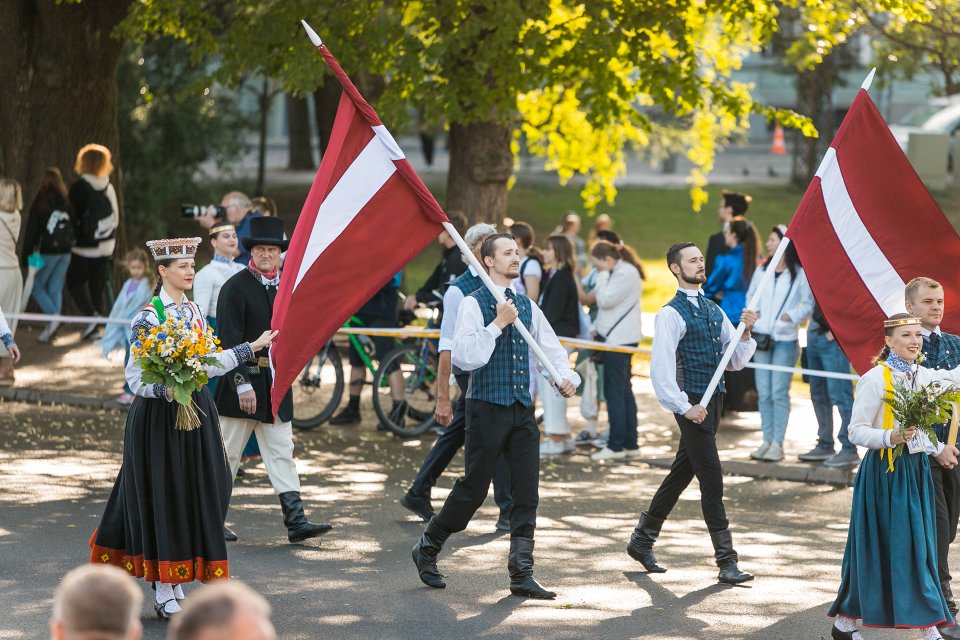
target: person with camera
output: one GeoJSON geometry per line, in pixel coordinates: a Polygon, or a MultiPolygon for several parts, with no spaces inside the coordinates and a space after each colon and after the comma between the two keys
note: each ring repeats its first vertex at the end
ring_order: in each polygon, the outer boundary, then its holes
{"type": "MultiPolygon", "coordinates": [[[[665,521],[694,477],[698,480],[701,496],[701,507],[715,550],[715,559],[719,569],[718,582],[736,585],[754,578],[751,574],[740,571],[723,502],[723,479],[716,441],[725,389],[722,377],[715,393],[705,405],[701,404],[702,398],[736,330],[719,306],[704,296],[700,288],[706,280],[704,256],[694,243],[684,242],[671,246],[666,257],[668,267],[678,281],[678,293],[657,313],[651,359],[651,377],[656,396],[662,407],[674,414],[680,430],[680,443],[672,466],[634,530],[627,548],[628,555],[642,564],[648,573],[662,573],[667,570],[658,564],[652,550],[665,521]]],[[[750,360],[756,345],[749,332],[758,318],[755,312],[743,308],[740,319],[747,327],[726,367],[728,371],[742,369],[750,360]]]]}
{"type": "MultiPolygon", "coordinates": [[[[232,477],[236,477],[243,449],[252,433],[256,434],[264,464],[271,483],[278,496],[289,541],[298,542],[321,535],[333,528],[328,524],[312,524],[306,517],[300,492],[301,486],[293,454],[294,447],[292,430],[293,402],[292,392],[288,391],[275,412],[271,402],[272,373],[266,349],[257,352],[226,374],[217,386],[214,396],[232,477]]],[[[243,239],[243,245],[252,255],[248,268],[232,276],[221,288],[217,305],[218,334],[224,350],[243,343],[269,329],[280,277],[279,264],[281,251],[287,250],[288,242],[284,236],[284,221],[279,218],[257,216],[250,223],[249,236],[243,239]]],[[[236,534],[225,528],[224,535],[230,541],[236,540],[236,534]]]]}
{"type": "MultiPolygon", "coordinates": [[[[753,332],[757,347],[753,362],[793,368],[799,355],[798,328],[813,312],[813,295],[801,266],[794,245],[790,243],[779,263],[771,268],[770,257],[753,273],[746,299],[751,299],[767,270],[774,267],[774,282],[764,290],[757,307],[759,318],[753,332]]],[[[750,454],[751,459],[777,463],[784,458],[783,444],[790,414],[790,386],[793,373],[756,369],[755,375],[763,441],[759,448],[750,454]]],[[[766,242],[767,255],[772,257],[782,241],[787,229],[784,224],[773,228],[766,242]]]]}
{"type": "Polygon", "coordinates": [[[243,193],[238,191],[232,191],[224,195],[219,206],[197,207],[189,205],[184,206],[183,213],[186,217],[195,217],[200,225],[209,230],[218,222],[225,221],[234,226],[239,243],[239,252],[234,261],[246,267],[250,261],[251,255],[244,242],[244,238],[249,238],[251,231],[250,227],[252,220],[264,216],[260,211],[253,209],[251,199],[243,193]]]}
{"type": "MultiPolygon", "coordinates": [[[[642,337],[640,301],[642,292],[642,277],[637,265],[631,262],[632,253],[617,245],[607,242],[597,242],[591,250],[591,259],[598,272],[594,291],[598,312],[594,325],[594,339],[614,345],[636,347],[642,337]]],[[[595,352],[595,358],[601,359],[603,366],[603,389],[607,407],[609,423],[607,445],[590,457],[595,461],[616,460],[640,456],[637,440],[637,407],[631,384],[632,354],[609,351],[595,352]]]]}

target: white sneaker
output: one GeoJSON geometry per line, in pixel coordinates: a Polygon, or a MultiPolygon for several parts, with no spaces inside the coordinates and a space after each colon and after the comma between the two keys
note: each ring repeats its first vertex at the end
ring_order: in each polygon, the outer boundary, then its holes
{"type": "Polygon", "coordinates": [[[754,451],[750,454],[750,458],[757,460],[763,460],[766,453],[772,444],[772,442],[765,441],[754,451]]]}
{"type": "Polygon", "coordinates": [[[540,445],[540,457],[550,457],[563,454],[565,451],[565,447],[563,442],[557,442],[550,439],[545,439],[540,445]]]}
{"type": "Polygon", "coordinates": [[[638,459],[642,457],[641,451],[638,447],[637,449],[625,449],[624,452],[626,459],[638,459]]]}
{"type": "Polygon", "coordinates": [[[784,454],[782,444],[776,442],[772,442],[761,458],[763,461],[770,462],[778,462],[784,460],[784,454]]]}
{"type": "Polygon", "coordinates": [[[626,458],[626,453],[623,451],[615,452],[606,447],[591,455],[591,459],[594,461],[621,460],[626,458]]]}
{"type": "Polygon", "coordinates": [[[573,453],[577,447],[577,443],[576,439],[571,437],[563,441],[564,453],[573,453]]]}
{"type": "Polygon", "coordinates": [[[592,441],[592,445],[596,448],[601,449],[606,448],[608,441],[607,434],[605,433],[599,436],[592,441]]]}
{"type": "Polygon", "coordinates": [[[57,330],[61,323],[57,321],[51,321],[47,326],[37,338],[37,342],[42,343],[46,343],[50,342],[54,334],[57,330]]]}

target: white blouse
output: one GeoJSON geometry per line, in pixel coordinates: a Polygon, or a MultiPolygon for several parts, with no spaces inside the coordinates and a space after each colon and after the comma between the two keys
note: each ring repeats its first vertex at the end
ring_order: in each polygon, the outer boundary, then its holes
{"type": "MultiPolygon", "coordinates": [[[[230,349],[224,350],[216,355],[221,366],[204,366],[208,376],[221,376],[234,369],[241,363],[253,359],[253,351],[249,343],[243,343],[230,349]]],[[[167,316],[184,319],[200,325],[203,331],[207,330],[207,322],[199,307],[195,303],[185,299],[183,303],[179,305],[172,300],[165,290],[161,289],[159,296],[167,316]]],[[[131,356],[125,370],[125,378],[134,395],[150,398],[166,398],[166,387],[161,383],[145,385],[142,381],[142,369],[131,356]]],[[[150,329],[159,325],[157,313],[152,304],[147,304],[132,321],[131,326],[134,338],[138,335],[140,329],[150,329]]]]}
{"type": "Polygon", "coordinates": [[[247,268],[246,266],[227,259],[215,259],[197,272],[194,283],[193,292],[193,299],[207,317],[216,318],[218,298],[220,290],[227,280],[237,273],[247,268]]]}
{"type": "MultiPolygon", "coordinates": [[[[851,420],[848,430],[848,436],[851,443],[870,449],[890,448],[887,433],[883,428],[885,385],[882,365],[878,365],[861,377],[857,385],[851,420]]],[[[913,365],[917,386],[928,385],[933,382],[940,382],[960,386],[960,367],[952,370],[934,370],[913,365]]],[[[939,455],[945,446],[941,443],[931,443],[925,434],[918,432],[918,437],[923,441],[925,454],[939,455]]],[[[895,385],[897,379],[903,380],[906,374],[893,370],[895,385]]],[[[904,447],[904,454],[909,453],[904,447]]]]}

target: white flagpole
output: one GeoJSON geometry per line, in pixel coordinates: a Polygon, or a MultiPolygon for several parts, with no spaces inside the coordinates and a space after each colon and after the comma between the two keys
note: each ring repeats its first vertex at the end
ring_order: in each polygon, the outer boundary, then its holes
{"type": "MultiPolygon", "coordinates": [[[[711,380],[698,404],[704,408],[708,405],[731,358],[746,329],[746,325],[740,321],[711,380]]],[[[748,302],[747,309],[755,310],[763,293],[775,274],[776,268],[791,241],[787,236],[781,240],[779,247],[772,257],[768,266],[752,298],[748,302]]]]}
{"type": "MultiPolygon", "coordinates": [[[[469,248],[454,226],[448,222],[442,222],[443,226],[448,233],[455,242],[467,261],[477,273],[487,288],[499,303],[504,303],[506,299],[490,278],[486,270],[469,248]]],[[[564,379],[556,368],[548,359],[540,346],[533,338],[518,317],[513,324],[520,334],[527,342],[534,353],[549,373],[558,387],[563,384],[564,379]]]]}

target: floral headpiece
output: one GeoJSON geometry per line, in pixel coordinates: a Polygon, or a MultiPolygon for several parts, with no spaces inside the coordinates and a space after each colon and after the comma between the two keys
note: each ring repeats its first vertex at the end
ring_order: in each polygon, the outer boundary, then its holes
{"type": "Polygon", "coordinates": [[[195,257],[198,247],[202,240],[199,236],[190,238],[178,238],[147,241],[146,245],[152,253],[154,260],[161,260],[191,258],[195,257]]]}
{"type": "Polygon", "coordinates": [[[910,316],[912,317],[907,317],[885,320],[884,325],[885,329],[908,325],[917,325],[921,324],[921,320],[919,318],[910,316]]]}

